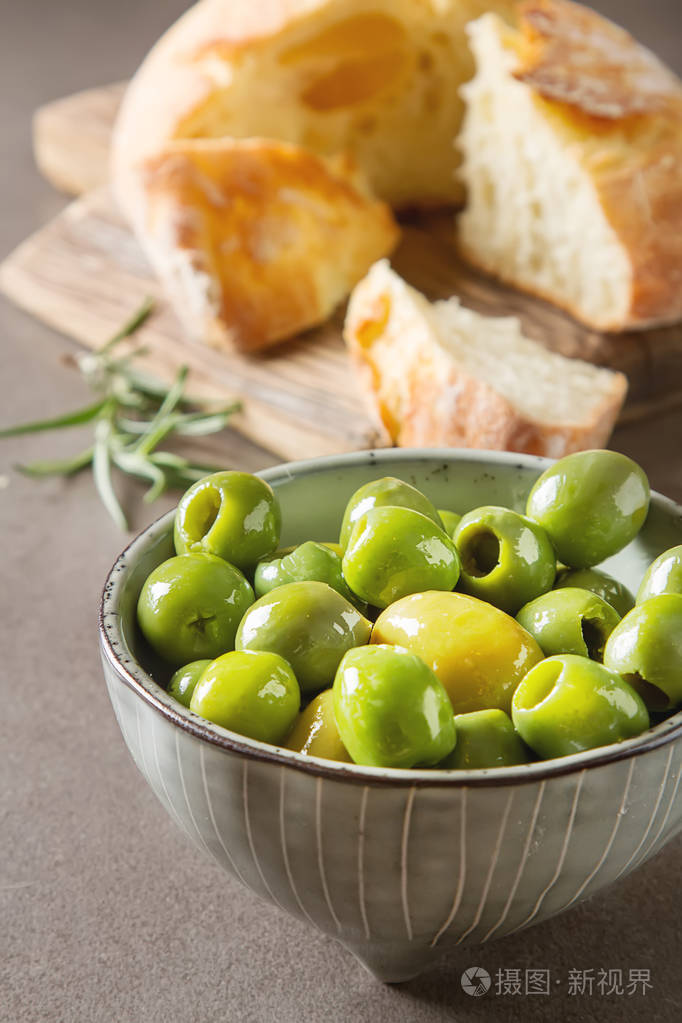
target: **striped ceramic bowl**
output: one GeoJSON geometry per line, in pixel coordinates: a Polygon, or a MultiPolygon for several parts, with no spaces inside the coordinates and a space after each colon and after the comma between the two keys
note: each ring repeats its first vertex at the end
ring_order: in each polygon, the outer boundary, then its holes
{"type": "MultiPolygon", "coordinates": [[[[135,606],[144,577],[172,552],[172,512],[144,531],[121,555],[109,575],[102,598],[100,630],[104,672],[113,708],[133,759],[161,803],[191,841],[257,894],[341,941],[376,977],[389,982],[409,979],[458,946],[482,944],[564,911],[636,868],[655,854],[682,827],[682,714],[676,714],[638,738],[614,746],[553,761],[487,771],[459,771],[374,769],[314,759],[253,741],[210,724],[177,704],[147,673],[137,657],[135,606]]],[[[381,475],[396,475],[424,490],[437,506],[465,510],[481,504],[505,504],[522,510],[528,490],[548,462],[535,457],[479,452],[387,450],[352,454],[281,466],[261,473],[276,490],[283,509],[283,544],[336,537],[345,503],[356,487],[381,475]]],[[[649,563],[659,552],[682,541],[681,508],[655,494],[645,528],[630,546],[606,564],[606,569],[633,588],[649,563]]]]}

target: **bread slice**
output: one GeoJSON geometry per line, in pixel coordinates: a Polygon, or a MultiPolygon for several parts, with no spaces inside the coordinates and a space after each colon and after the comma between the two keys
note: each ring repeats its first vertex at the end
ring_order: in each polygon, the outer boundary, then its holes
{"type": "Polygon", "coordinates": [[[326,319],[374,261],[392,249],[399,235],[389,208],[369,194],[347,159],[326,160],[296,146],[265,139],[232,140],[188,140],[171,144],[144,164],[144,227],[142,234],[145,250],[190,336],[213,345],[250,351],[265,347],[326,319]]]}
{"type": "Polygon", "coordinates": [[[371,407],[391,443],[409,447],[451,446],[524,452],[557,458],[574,451],[606,445],[624,399],[628,386],[624,375],[548,351],[542,345],[525,337],[517,318],[488,318],[461,306],[457,298],[432,303],[401,279],[384,259],[373,266],[351,295],[343,334],[371,407]]]}
{"type": "Polygon", "coordinates": [[[591,10],[565,0],[530,0],[521,5],[518,29],[488,13],[467,27],[478,71],[463,90],[467,110],[458,142],[464,157],[462,172],[468,191],[467,207],[458,222],[460,248],[470,261],[499,278],[560,305],[592,328],[615,331],[675,321],[682,316],[682,84],[660,61],[625,32],[591,10]]]}
{"type": "Polygon", "coordinates": [[[171,139],[263,136],[300,145],[322,156],[350,153],[377,195],[393,206],[428,206],[462,201],[464,190],[454,175],[459,158],[452,144],[464,109],[458,88],[474,71],[464,29],[467,22],[490,10],[510,18],[516,0],[200,0],[158,41],[136,74],[124,99],[114,138],[114,173],[120,198],[126,208],[130,172],[144,160],[159,153],[171,139]]]}

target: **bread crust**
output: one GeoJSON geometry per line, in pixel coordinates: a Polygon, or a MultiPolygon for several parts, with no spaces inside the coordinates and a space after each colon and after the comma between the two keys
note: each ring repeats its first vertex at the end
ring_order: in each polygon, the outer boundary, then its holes
{"type": "Polygon", "coordinates": [[[185,12],[160,38],[150,51],[125,93],[115,128],[112,146],[112,175],[119,199],[124,208],[131,169],[148,157],[161,151],[169,141],[185,137],[187,124],[213,96],[218,86],[219,62],[237,59],[247,51],[257,51],[259,44],[275,37],[287,26],[304,19],[327,6],[331,0],[261,0],[237,3],[232,0],[201,0],[185,12]],[[216,58],[216,64],[211,68],[210,57],[216,58]]]}
{"type": "Polygon", "coordinates": [[[215,346],[251,351],[263,348],[325,319],[372,263],[396,244],[399,235],[388,206],[366,194],[354,177],[348,160],[326,161],[296,146],[265,139],[178,141],[142,165],[147,251],[170,294],[185,296],[177,308],[190,334],[215,346]]]}
{"type": "MultiPolygon", "coordinates": [[[[528,0],[519,7],[519,31],[509,30],[499,23],[505,46],[517,53],[518,64],[512,76],[533,92],[539,116],[547,119],[590,178],[605,218],[622,246],[631,272],[629,308],[621,315],[595,323],[587,320],[579,308],[496,268],[493,273],[503,280],[566,308],[576,318],[599,330],[620,331],[673,323],[682,318],[682,83],[667,67],[623,30],[591,10],[568,0],[528,0]]],[[[483,252],[462,244],[462,252],[470,262],[491,273],[483,252]]]]}
{"type": "Polygon", "coordinates": [[[383,262],[357,285],[350,300],[343,334],[371,411],[392,444],[408,447],[442,446],[516,451],[556,458],[575,451],[606,445],[627,392],[627,380],[622,373],[594,369],[608,385],[587,420],[557,424],[528,417],[486,381],[477,378],[456,362],[440,344],[431,306],[422,294],[404,284],[383,262]]]}

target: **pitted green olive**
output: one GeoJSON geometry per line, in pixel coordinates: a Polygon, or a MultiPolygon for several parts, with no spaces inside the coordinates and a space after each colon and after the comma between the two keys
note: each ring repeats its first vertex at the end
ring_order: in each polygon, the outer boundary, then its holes
{"type": "Polygon", "coordinates": [[[642,580],[637,593],[636,602],[640,604],[654,596],[665,594],[675,594],[682,595],[682,544],[664,552],[649,566],[642,580]]]}
{"type": "Polygon", "coordinates": [[[214,723],[248,737],[273,744],[280,744],[291,729],[300,705],[300,689],[290,665],[280,656],[271,652],[231,651],[214,660],[203,672],[194,690],[190,703],[190,710],[214,723]]]}
{"type": "Polygon", "coordinates": [[[517,614],[516,619],[536,640],[546,656],[565,653],[583,656],[602,662],[606,641],[620,619],[612,606],[590,591],[577,588],[566,587],[546,593],[525,605],[517,614]]]}
{"type": "Polygon", "coordinates": [[[276,549],[280,537],[281,515],[278,499],[269,484],[253,474],[225,470],[203,478],[188,489],[179,502],[175,518],[174,539],[177,553],[204,552],[219,556],[245,571],[250,569],[262,558],[276,549]]]}
{"type": "Polygon", "coordinates": [[[154,569],[144,582],[137,605],[138,623],[147,641],[162,658],[176,667],[198,659],[213,658],[233,648],[236,631],[242,616],[253,601],[254,595],[250,585],[238,569],[221,558],[206,553],[191,553],[170,558],[154,569]]]}
{"type": "Polygon", "coordinates": [[[535,483],[528,497],[527,514],[544,527],[553,543],[560,561],[573,568],[590,567],[617,553],[635,537],[646,519],[650,496],[648,480],[642,469],[627,456],[613,451],[596,450],[575,453],[561,459],[543,473],[535,483]]]}
{"type": "Polygon", "coordinates": [[[530,670],[515,691],[512,702],[512,716],[515,727],[525,742],[542,758],[558,757],[598,747],[638,735],[649,727],[649,716],[644,702],[632,686],[617,674],[603,665],[577,655],[558,655],[547,658],[530,670]]]}
{"type": "Polygon", "coordinates": [[[288,583],[258,599],[247,612],[239,625],[235,645],[238,650],[265,650],[278,653],[290,663],[303,692],[312,693],[330,686],[341,658],[348,649],[368,642],[372,625],[351,603],[325,583],[314,581],[288,583]]]}
{"type": "Polygon", "coordinates": [[[278,587],[292,582],[303,581],[318,581],[326,583],[352,602],[354,598],[343,576],[341,556],[327,545],[320,543],[309,541],[296,547],[291,551],[279,557],[275,557],[259,562],[256,568],[254,586],[256,596],[260,597],[278,587]]]}
{"type": "Polygon", "coordinates": [[[189,663],[178,669],[172,676],[167,690],[175,699],[186,707],[189,707],[194,690],[198,681],[206,667],[213,662],[209,659],[201,659],[189,663]]]}
{"type": "Polygon", "coordinates": [[[335,719],[344,745],[356,763],[381,767],[406,768],[436,764],[453,749],[456,737],[454,721],[447,693],[436,676],[419,657],[400,647],[381,645],[359,647],[346,653],[338,668],[333,686],[335,719]]]}
{"type": "Polygon", "coordinates": [[[359,598],[376,607],[383,608],[406,595],[428,589],[452,590],[457,583],[460,567],[454,543],[441,528],[423,514],[408,508],[387,506],[373,508],[357,520],[351,531],[343,560],[343,574],[348,585],[359,598]]]}
{"type": "Polygon", "coordinates": [[[564,568],[558,573],[554,588],[574,587],[591,591],[611,605],[621,618],[630,611],[635,603],[634,597],[630,591],[624,584],[602,571],[594,568],[578,569],[568,569],[564,568]]]}
{"type": "Polygon", "coordinates": [[[526,517],[506,508],[494,506],[484,506],[465,514],[455,530],[454,539],[462,566],[458,588],[470,595],[489,602],[510,614],[515,614],[523,605],[551,588],[556,575],[556,557],[549,539],[543,529],[526,517]]]}
{"type": "Polygon", "coordinates": [[[340,545],[345,550],[354,524],[371,509],[386,506],[409,508],[422,513],[439,526],[443,526],[439,516],[432,503],[421,491],[402,480],[392,477],[385,477],[370,482],[359,488],[351,497],[345,509],[340,535],[340,545]]]}
{"type": "Polygon", "coordinates": [[[453,716],[457,737],[454,750],[437,766],[442,769],[455,769],[459,770],[486,769],[520,764],[529,762],[528,752],[515,729],[509,716],[500,709],[488,709],[453,716]]]}
{"type": "Polygon", "coordinates": [[[611,633],[604,652],[604,664],[626,678],[641,695],[652,710],[664,710],[682,704],[682,594],[662,594],[651,597],[631,610],[611,633]]]}

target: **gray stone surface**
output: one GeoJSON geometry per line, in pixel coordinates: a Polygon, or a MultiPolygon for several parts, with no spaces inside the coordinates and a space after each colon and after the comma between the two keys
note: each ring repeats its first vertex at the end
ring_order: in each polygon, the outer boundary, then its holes
{"type": "MultiPolygon", "coordinates": [[[[680,947],[682,837],[674,841],[652,862],[609,891],[564,916],[478,951],[473,950],[402,988],[381,988],[339,946],[257,900],[196,853],[162,811],[127,755],[106,696],[96,647],[96,610],[103,577],[124,542],[97,503],[89,477],[34,483],[12,472],[12,463],[74,449],[75,436],[3,442],[0,448],[0,694],[0,1022],[9,1023],[178,1023],[336,1021],[546,1020],[678,1021],[682,1010],[680,947]],[[538,968],[551,971],[552,995],[464,995],[459,980],[462,968],[477,964],[490,971],[538,968]],[[569,970],[612,970],[650,970],[652,987],[645,995],[568,995],[569,970]]],[[[2,170],[0,257],[61,207],[63,201],[37,176],[30,155],[30,114],[39,102],[127,75],[159,32],[185,5],[176,1],[120,0],[111,5],[91,0],[0,0],[0,166],[2,170]]],[[[74,346],[0,300],[0,423],[57,412],[87,399],[81,381],[62,361],[74,346]]],[[[617,432],[613,445],[639,459],[657,488],[682,501],[681,412],[617,432]]],[[[682,18],[678,0],[600,0],[599,8],[620,18],[671,62],[679,61],[682,18]]],[[[273,457],[228,434],[219,455],[228,464],[253,469],[272,463],[273,457]]],[[[139,507],[133,526],[138,530],[171,503],[139,507]]]]}

